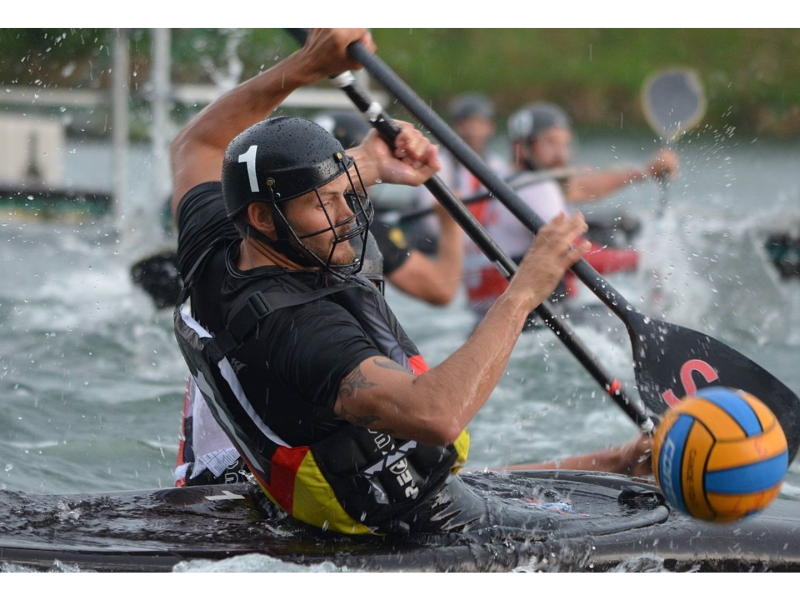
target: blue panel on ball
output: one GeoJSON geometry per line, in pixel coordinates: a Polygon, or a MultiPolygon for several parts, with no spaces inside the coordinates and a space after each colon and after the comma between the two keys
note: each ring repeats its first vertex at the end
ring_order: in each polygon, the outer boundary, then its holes
{"type": "Polygon", "coordinates": [[[750,465],[706,473],[705,488],[707,493],[734,494],[746,494],[755,493],[767,490],[779,484],[784,477],[788,467],[788,453],[784,452],[780,455],[771,459],[750,465]]]}
{"type": "Polygon", "coordinates": [[[738,423],[748,437],[764,432],[757,415],[753,410],[747,401],[728,388],[720,387],[710,387],[698,391],[695,395],[707,399],[723,409],[738,423]]]}
{"type": "Polygon", "coordinates": [[[665,437],[659,454],[659,477],[662,489],[669,503],[674,507],[690,515],[683,498],[682,481],[682,462],[687,438],[695,421],[693,417],[686,415],[681,415],[674,423],[665,437]]]}

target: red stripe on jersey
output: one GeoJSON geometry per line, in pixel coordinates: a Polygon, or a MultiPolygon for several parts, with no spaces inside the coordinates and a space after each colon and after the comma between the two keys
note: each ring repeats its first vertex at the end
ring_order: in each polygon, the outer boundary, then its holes
{"type": "Polygon", "coordinates": [[[589,264],[601,274],[607,274],[622,271],[636,270],[638,263],[638,252],[634,249],[629,249],[611,248],[592,243],[591,247],[584,257],[589,264]]]}
{"type": "Polygon", "coordinates": [[[469,210],[478,221],[480,224],[485,226],[486,224],[487,211],[489,207],[489,199],[486,199],[479,202],[471,203],[467,206],[469,210]]]}
{"type": "Polygon", "coordinates": [[[409,361],[410,365],[415,375],[419,375],[429,370],[429,367],[426,363],[424,359],[421,355],[415,355],[411,357],[410,356],[409,361]]]}
{"type": "Polygon", "coordinates": [[[291,448],[280,446],[271,458],[271,475],[268,490],[278,504],[291,514],[293,510],[293,499],[296,474],[310,449],[306,446],[291,448]]]}
{"type": "Polygon", "coordinates": [[[483,302],[496,300],[505,290],[508,286],[508,282],[502,274],[493,266],[488,266],[480,270],[480,279],[477,285],[470,285],[466,288],[468,297],[471,302],[483,302]]]}

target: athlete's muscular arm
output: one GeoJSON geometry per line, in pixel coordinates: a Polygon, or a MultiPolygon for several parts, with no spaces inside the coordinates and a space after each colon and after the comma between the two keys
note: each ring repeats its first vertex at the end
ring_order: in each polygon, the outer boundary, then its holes
{"type": "Polygon", "coordinates": [[[442,445],[454,441],[486,401],[499,380],[529,312],[549,296],[568,268],[589,248],[586,241],[575,247],[569,245],[587,230],[581,214],[569,219],[562,214],[541,230],[508,288],[491,309],[468,341],[442,364],[418,377],[383,357],[373,357],[365,360],[340,382],[339,392],[334,408],[338,415],[353,423],[431,445],[442,445]]]}
{"type": "Polygon", "coordinates": [[[244,129],[269,116],[288,95],[298,88],[330,75],[361,67],[349,58],[346,49],[349,43],[358,40],[370,49],[375,50],[370,34],[363,29],[338,29],[334,30],[311,30],[305,46],[267,71],[241,84],[209,105],[181,130],[171,144],[170,153],[173,177],[173,214],[177,209],[177,204],[186,192],[200,183],[220,180],[224,153],[230,141],[244,129]]]}
{"type": "Polygon", "coordinates": [[[612,169],[576,175],[567,181],[565,195],[567,201],[578,203],[600,200],[619,189],[634,182],[650,178],[657,179],[664,176],[674,179],[678,166],[677,154],[668,150],[662,150],[649,162],[641,168],[634,167],[623,170],[612,169]]]}

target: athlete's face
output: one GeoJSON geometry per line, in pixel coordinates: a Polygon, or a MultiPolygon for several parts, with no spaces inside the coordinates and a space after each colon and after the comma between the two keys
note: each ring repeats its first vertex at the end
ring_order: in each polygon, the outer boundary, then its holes
{"type": "MultiPolygon", "coordinates": [[[[331,228],[331,224],[338,224],[353,218],[354,213],[344,195],[350,188],[350,182],[344,174],[334,180],[312,192],[303,195],[287,203],[284,214],[303,244],[323,260],[327,261],[333,248],[333,254],[329,263],[333,265],[345,265],[353,262],[356,253],[348,240],[336,242],[336,236],[331,228]]],[[[336,227],[336,233],[341,236],[349,232],[355,224],[355,219],[336,227]]],[[[351,175],[357,181],[354,171],[351,175]]]]}
{"type": "Polygon", "coordinates": [[[572,134],[569,128],[558,127],[552,127],[539,134],[531,143],[529,149],[535,164],[539,169],[552,169],[567,166],[570,158],[572,138],[572,134]]]}
{"type": "Polygon", "coordinates": [[[481,154],[490,138],[494,135],[495,131],[494,123],[489,119],[479,116],[473,116],[458,122],[454,127],[455,132],[476,152],[481,154]]]}

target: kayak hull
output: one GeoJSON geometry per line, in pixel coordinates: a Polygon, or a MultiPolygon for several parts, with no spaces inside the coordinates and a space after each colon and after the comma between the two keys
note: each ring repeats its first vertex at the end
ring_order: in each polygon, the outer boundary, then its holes
{"type": "Polygon", "coordinates": [[[538,521],[527,530],[393,536],[345,536],[317,531],[292,519],[270,505],[255,486],[240,484],[123,492],[60,495],[35,495],[0,491],[0,566],[41,570],[52,569],[55,562],[85,571],[134,572],[172,571],[182,561],[223,559],[250,554],[263,554],[291,565],[311,566],[326,563],[350,570],[377,571],[480,572],[520,570],[574,571],[643,570],[694,571],[800,571],[800,519],[795,502],[780,499],[761,514],[733,524],[717,525],[696,521],[667,508],[658,489],[650,481],[603,474],[566,471],[551,471],[505,474],[468,473],[465,478],[488,493],[530,503],[538,521]]]}

